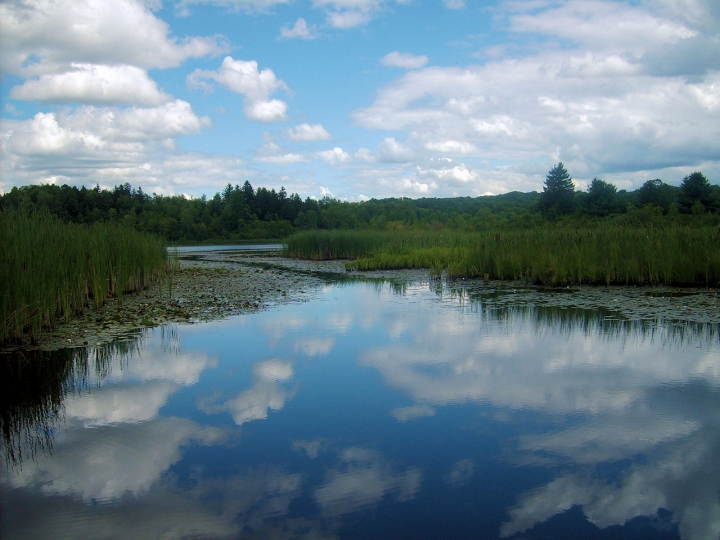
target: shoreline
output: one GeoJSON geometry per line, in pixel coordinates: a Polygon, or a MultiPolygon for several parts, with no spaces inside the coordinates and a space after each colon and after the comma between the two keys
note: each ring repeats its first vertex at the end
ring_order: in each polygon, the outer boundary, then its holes
{"type": "Polygon", "coordinates": [[[42,333],[37,344],[7,345],[0,348],[2,353],[30,350],[51,351],[69,347],[100,346],[139,330],[174,323],[200,323],[263,310],[278,305],[309,300],[318,289],[332,282],[387,280],[401,284],[422,283],[443,293],[456,294],[461,290],[470,297],[477,296],[490,308],[517,306],[555,307],[582,309],[606,309],[620,317],[632,320],[664,320],[681,324],[720,324],[720,290],[703,288],[600,286],[585,285],[557,288],[550,288],[516,282],[485,282],[481,280],[446,280],[442,278],[431,278],[427,269],[359,272],[346,272],[343,261],[308,261],[248,252],[228,252],[196,251],[180,257],[178,267],[165,282],[154,284],[147,289],[124,297],[121,302],[114,298],[99,310],[87,308],[85,313],[59,325],[54,331],[42,333]]]}

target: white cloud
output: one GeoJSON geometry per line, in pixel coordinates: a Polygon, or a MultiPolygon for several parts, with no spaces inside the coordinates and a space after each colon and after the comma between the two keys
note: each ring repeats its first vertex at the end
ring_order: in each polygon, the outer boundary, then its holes
{"type": "Polygon", "coordinates": [[[446,185],[463,185],[476,181],[479,173],[469,170],[465,164],[461,164],[456,166],[451,167],[426,169],[418,168],[418,178],[430,178],[434,181],[442,181],[446,185]]]}
{"type": "MultiPolygon", "coordinates": [[[[366,162],[403,163],[426,170],[433,152],[480,157],[484,163],[474,163],[471,169],[478,173],[459,193],[499,193],[515,189],[526,191],[540,189],[546,168],[562,159],[577,178],[598,176],[619,178],[627,190],[639,187],[646,180],[670,173],[667,181],[680,181],[686,169],[696,170],[701,166],[711,173],[720,169],[720,145],[714,129],[720,119],[720,47],[691,24],[700,24],[698,16],[677,18],[684,8],[673,9],[675,19],[668,16],[669,6],[581,0],[577,2],[509,2],[502,5],[510,32],[541,35],[543,45],[527,53],[518,48],[500,47],[493,56],[484,55],[482,64],[459,67],[423,67],[414,69],[379,89],[373,104],[352,113],[357,123],[369,130],[388,130],[408,133],[403,144],[413,155],[392,158],[394,152],[357,152],[357,158],[366,162]]],[[[385,167],[373,187],[399,195],[403,186],[419,187],[413,173],[385,167]]],[[[687,1],[687,11],[713,17],[706,2],[687,1]]],[[[438,182],[438,195],[452,195],[443,182],[438,182]]],[[[358,189],[368,190],[368,183],[360,183],[358,189]]]]}
{"type": "Polygon", "coordinates": [[[247,117],[252,120],[264,122],[275,122],[288,119],[286,114],[288,107],[284,101],[274,99],[266,101],[246,102],[244,109],[247,117]]]}
{"type": "Polygon", "coordinates": [[[397,141],[394,137],[388,137],[382,141],[378,148],[378,153],[380,160],[388,162],[407,162],[413,160],[414,156],[414,153],[410,147],[397,141]]]}
{"type": "MultiPolygon", "coordinates": [[[[527,6],[529,12],[510,15],[511,29],[517,32],[532,32],[571,40],[578,43],[608,50],[620,50],[636,53],[644,51],[653,46],[668,42],[674,42],[694,36],[698,32],[681,23],[657,16],[644,7],[633,6],[623,2],[609,2],[598,0],[576,0],[556,5],[549,4],[549,8],[537,11],[531,5],[527,6]]],[[[516,4],[523,8],[522,4],[516,4]]]]}
{"type": "Polygon", "coordinates": [[[313,6],[327,9],[327,19],[330,26],[340,29],[345,29],[363,25],[369,22],[383,7],[383,0],[314,0],[313,6]]]}
{"type": "Polygon", "coordinates": [[[29,80],[11,90],[10,97],[14,99],[46,101],[59,103],[72,102],[103,104],[134,104],[144,106],[156,106],[171,100],[171,96],[159,91],[156,82],[149,78],[146,71],[136,67],[127,65],[113,66],[86,64],[72,64],[72,69],[61,73],[43,75],[36,79],[29,80]]]}
{"type": "Polygon", "coordinates": [[[321,124],[315,124],[311,125],[306,123],[295,126],[287,131],[287,135],[291,140],[298,141],[310,141],[327,140],[331,138],[331,136],[321,124]]]}
{"type": "Polygon", "coordinates": [[[260,156],[255,158],[255,161],[257,161],[279,165],[287,165],[297,163],[309,162],[308,158],[302,155],[294,153],[287,153],[285,154],[276,155],[260,156]]]}
{"type": "Polygon", "coordinates": [[[264,122],[273,122],[286,119],[287,104],[280,100],[268,98],[279,89],[289,90],[286,84],[275,76],[274,72],[270,69],[258,70],[258,65],[256,61],[235,60],[231,56],[225,57],[219,70],[215,71],[197,69],[188,76],[188,85],[192,87],[207,87],[206,79],[214,80],[232,91],[243,95],[245,99],[244,110],[247,118],[264,122]]]}
{"type": "Polygon", "coordinates": [[[32,0],[27,2],[15,1],[3,2],[0,6],[0,17],[4,23],[0,39],[3,69],[5,73],[29,76],[55,73],[74,63],[86,64],[135,66],[143,69],[176,67],[187,59],[220,53],[227,48],[217,37],[189,37],[183,40],[171,37],[167,23],[159,19],[141,2],[130,0],[80,0],[68,3],[60,3],[49,0],[32,0]]]}
{"type": "Polygon", "coordinates": [[[446,140],[448,141],[430,141],[425,143],[424,146],[426,149],[444,153],[463,154],[470,154],[477,153],[478,149],[471,143],[463,141],[446,140]]]}
{"type": "Polygon", "coordinates": [[[337,165],[347,161],[351,159],[350,155],[339,147],[336,147],[331,150],[317,152],[317,156],[331,165],[337,165]]]}
{"type": "Polygon", "coordinates": [[[209,119],[197,116],[188,108],[169,106],[158,110],[140,109],[133,116],[141,118],[127,118],[131,109],[82,107],[74,111],[61,110],[55,113],[39,113],[32,119],[20,121],[6,120],[3,125],[3,144],[0,148],[3,170],[0,188],[8,190],[13,186],[40,183],[65,183],[77,186],[98,184],[105,189],[125,182],[142,186],[146,192],[168,195],[191,192],[210,193],[223,185],[239,183],[256,175],[257,171],[247,167],[239,157],[172,150],[174,137],[193,134],[210,125],[209,119]],[[140,129],[144,114],[149,116],[144,132],[140,129]],[[134,129],[125,134],[121,128],[128,125],[134,129]]]}
{"type": "Polygon", "coordinates": [[[180,0],[176,7],[181,16],[186,16],[191,15],[187,6],[196,5],[213,5],[227,8],[235,11],[258,12],[266,12],[277,5],[287,4],[290,0],[180,0]]]}
{"type": "Polygon", "coordinates": [[[457,10],[463,9],[467,6],[464,0],[443,0],[443,2],[448,9],[457,10]]]}
{"type": "Polygon", "coordinates": [[[71,112],[37,113],[32,120],[6,122],[4,130],[5,151],[12,156],[21,156],[32,159],[44,159],[52,155],[55,160],[59,156],[75,159],[82,157],[101,160],[122,159],[130,154],[143,152],[145,143],[197,133],[203,128],[210,125],[209,118],[196,116],[188,103],[180,99],[154,108],[144,108],[132,107],[124,109],[100,108],[85,106],[71,112]]]}
{"type": "Polygon", "coordinates": [[[428,61],[428,56],[418,56],[407,53],[401,53],[397,51],[394,51],[384,56],[381,60],[381,63],[386,66],[395,67],[400,67],[406,69],[417,69],[423,67],[428,61]]]}
{"type": "Polygon", "coordinates": [[[317,39],[317,33],[315,25],[308,26],[306,20],[299,17],[292,28],[284,27],[282,28],[280,37],[284,39],[289,39],[298,38],[308,40],[317,39]]]}

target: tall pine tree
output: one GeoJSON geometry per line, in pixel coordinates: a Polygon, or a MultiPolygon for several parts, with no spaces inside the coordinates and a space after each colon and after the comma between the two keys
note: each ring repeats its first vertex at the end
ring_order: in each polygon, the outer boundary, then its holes
{"type": "Polygon", "coordinates": [[[539,203],[542,214],[549,219],[553,219],[565,214],[571,213],[574,208],[574,202],[575,196],[574,185],[568,172],[561,161],[547,173],[543,191],[540,195],[540,199],[539,203]]]}

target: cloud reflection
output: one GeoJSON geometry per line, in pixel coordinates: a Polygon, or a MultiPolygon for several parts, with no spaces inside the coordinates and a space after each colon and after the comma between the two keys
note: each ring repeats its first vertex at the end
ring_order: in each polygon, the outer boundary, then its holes
{"type": "Polygon", "coordinates": [[[344,450],[341,455],[340,465],[336,468],[327,471],[325,483],[315,490],[314,497],[324,516],[331,517],[353,512],[378,503],[387,495],[393,495],[397,501],[402,502],[414,498],[421,486],[422,472],[414,466],[398,472],[386,462],[379,453],[367,448],[353,447],[344,450]]]}
{"type": "Polygon", "coordinates": [[[216,444],[224,440],[224,433],[217,428],[203,427],[189,420],[172,417],[136,424],[125,424],[118,426],[68,431],[66,439],[57,444],[53,456],[39,455],[35,461],[26,464],[19,470],[8,473],[8,480],[13,487],[38,487],[45,494],[77,496],[86,502],[97,500],[112,500],[128,495],[136,497],[147,492],[168,468],[182,458],[181,447],[191,443],[206,445],[216,444]]]}
{"type": "MultiPolygon", "coordinates": [[[[518,440],[518,453],[507,453],[508,460],[554,467],[571,462],[577,464],[574,471],[520,497],[501,531],[504,537],[518,534],[575,506],[581,506],[588,519],[600,528],[621,525],[638,516],[655,516],[660,508],[671,511],[684,540],[717,539],[720,529],[720,476],[716,457],[720,452],[720,417],[715,413],[720,387],[720,348],[715,334],[693,333],[656,321],[654,326],[599,319],[570,310],[516,309],[490,309],[480,302],[473,304],[459,298],[441,300],[451,310],[423,304],[397,312],[389,301],[383,317],[395,319],[395,324],[385,332],[394,337],[402,327],[403,340],[366,350],[359,362],[380,371],[387,383],[415,401],[414,405],[391,411],[400,422],[429,413],[440,405],[463,403],[488,403],[511,419],[525,411],[550,417],[571,416],[583,421],[557,424],[561,427],[544,433],[523,435],[518,440]],[[615,477],[606,479],[598,471],[638,458],[643,458],[632,465],[614,466],[615,477]]],[[[475,473],[472,461],[459,461],[443,479],[451,486],[460,486],[475,473]]]]}

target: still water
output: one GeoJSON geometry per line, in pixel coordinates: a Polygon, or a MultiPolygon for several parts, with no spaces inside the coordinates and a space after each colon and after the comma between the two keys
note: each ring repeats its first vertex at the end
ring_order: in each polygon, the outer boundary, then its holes
{"type": "Polygon", "coordinates": [[[521,307],[494,308],[482,297],[432,282],[399,287],[386,283],[329,284],[306,301],[212,323],[159,328],[102,349],[68,351],[11,368],[20,381],[9,390],[3,420],[6,455],[1,487],[2,539],[282,538],[337,539],[619,538],[717,540],[720,530],[720,344],[716,327],[668,324],[660,321],[624,321],[598,311],[521,307]]]}

